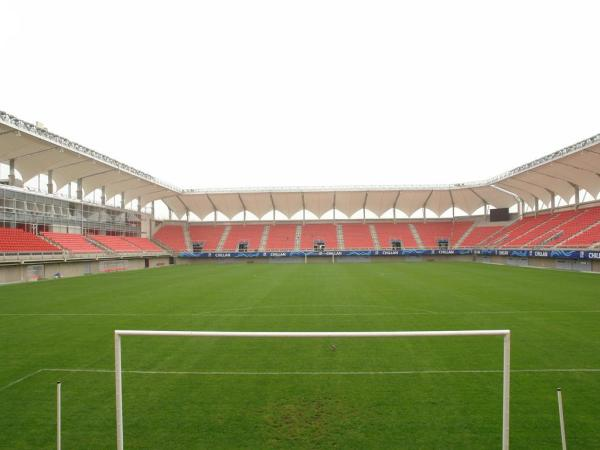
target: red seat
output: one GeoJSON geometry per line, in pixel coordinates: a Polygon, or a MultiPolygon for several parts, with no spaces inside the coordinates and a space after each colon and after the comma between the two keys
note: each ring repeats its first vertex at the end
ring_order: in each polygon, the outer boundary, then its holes
{"type": "Polygon", "coordinates": [[[324,241],[326,249],[338,249],[336,225],[329,223],[331,224],[306,224],[302,226],[301,245],[301,250],[313,250],[314,248],[315,241],[324,241]]]}
{"type": "Polygon", "coordinates": [[[224,244],[223,251],[237,251],[241,242],[247,242],[247,251],[257,251],[259,247],[261,239],[264,229],[264,225],[249,224],[247,225],[232,225],[229,233],[224,244]]]}
{"type": "Polygon", "coordinates": [[[373,249],[374,245],[369,226],[370,225],[358,223],[342,224],[344,244],[344,249],[373,249]]]}
{"type": "Polygon", "coordinates": [[[38,253],[61,252],[61,249],[53,245],[40,237],[17,228],[0,228],[0,252],[9,253],[38,253]]]}
{"type": "Polygon", "coordinates": [[[69,233],[48,232],[44,232],[43,235],[50,240],[58,244],[66,250],[72,253],[102,253],[102,250],[88,241],[85,237],[79,234],[69,233]]]}
{"type": "Polygon", "coordinates": [[[408,223],[374,223],[380,246],[382,249],[392,248],[392,241],[400,241],[403,248],[418,248],[418,245],[409,227],[408,223]]]}
{"type": "Polygon", "coordinates": [[[292,250],[295,248],[296,232],[297,225],[293,224],[275,224],[270,226],[270,229],[267,241],[267,250],[292,250]]]}
{"type": "Polygon", "coordinates": [[[187,247],[184,234],[184,230],[182,225],[164,225],[156,231],[152,237],[159,242],[169,248],[175,251],[181,252],[188,251],[187,247]]]}
{"type": "Polygon", "coordinates": [[[202,243],[203,247],[202,248],[203,251],[214,252],[216,249],[222,237],[225,227],[224,225],[190,225],[189,229],[190,237],[192,244],[197,243],[202,243]]]}
{"type": "Polygon", "coordinates": [[[88,236],[95,241],[101,244],[105,247],[114,252],[121,253],[139,253],[140,249],[120,236],[115,236],[96,235],[92,236],[88,236]]]}

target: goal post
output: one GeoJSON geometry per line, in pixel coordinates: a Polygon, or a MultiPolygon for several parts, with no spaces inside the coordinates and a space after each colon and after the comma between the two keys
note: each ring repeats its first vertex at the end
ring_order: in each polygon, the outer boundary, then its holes
{"type": "Polygon", "coordinates": [[[175,331],[131,330],[115,330],[114,334],[115,344],[115,378],[117,450],[124,450],[124,435],[122,385],[121,340],[122,336],[159,336],[182,337],[211,337],[234,338],[367,338],[396,338],[419,337],[454,337],[477,336],[503,336],[503,353],[502,428],[502,450],[509,450],[510,373],[510,330],[468,330],[446,331],[399,331],[349,332],[267,332],[223,331],[175,331]]]}

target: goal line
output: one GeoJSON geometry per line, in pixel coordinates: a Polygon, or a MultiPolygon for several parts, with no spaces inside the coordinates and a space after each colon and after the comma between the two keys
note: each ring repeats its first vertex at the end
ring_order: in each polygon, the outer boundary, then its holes
{"type": "Polygon", "coordinates": [[[482,336],[503,336],[503,390],[502,395],[503,399],[502,410],[502,450],[509,450],[509,418],[510,386],[510,330],[469,330],[447,331],[387,331],[365,332],[253,332],[231,331],[170,331],[136,330],[115,330],[114,334],[115,344],[115,378],[117,450],[124,450],[124,434],[123,411],[122,384],[121,341],[123,336],[159,336],[182,337],[210,337],[233,338],[365,338],[396,338],[419,337],[449,337],[482,336]]]}

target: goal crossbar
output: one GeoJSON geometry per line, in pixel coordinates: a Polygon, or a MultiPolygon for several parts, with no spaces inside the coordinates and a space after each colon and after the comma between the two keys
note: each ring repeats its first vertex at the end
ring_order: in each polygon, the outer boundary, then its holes
{"type": "Polygon", "coordinates": [[[503,354],[503,383],[502,450],[509,450],[509,418],[510,386],[510,330],[469,330],[435,331],[375,331],[363,332],[357,331],[335,332],[256,332],[234,331],[172,331],[150,330],[115,330],[114,334],[115,344],[115,377],[117,450],[124,450],[122,380],[121,347],[121,336],[160,336],[183,337],[211,337],[234,338],[384,338],[417,337],[433,337],[500,336],[504,337],[503,354]]]}

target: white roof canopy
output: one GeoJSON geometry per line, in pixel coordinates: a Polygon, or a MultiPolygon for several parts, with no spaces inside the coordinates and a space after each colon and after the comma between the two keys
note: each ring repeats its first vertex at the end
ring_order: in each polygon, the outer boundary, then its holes
{"type": "Polygon", "coordinates": [[[596,200],[600,192],[600,134],[488,180],[448,185],[418,186],[391,186],[266,188],[218,190],[181,189],[99,153],[44,130],[0,111],[0,162],[13,164],[25,182],[40,174],[51,174],[57,189],[79,180],[85,194],[104,186],[107,200],[124,192],[125,203],[139,198],[143,207],[154,200],[163,200],[174,213],[181,217],[189,210],[203,220],[216,211],[230,218],[247,211],[261,219],[275,210],[290,218],[305,209],[320,218],[331,210],[337,210],[349,217],[366,209],[378,218],[392,210],[398,210],[409,216],[424,208],[439,216],[453,208],[471,214],[486,205],[493,207],[510,207],[521,201],[533,209],[541,202],[548,207],[558,198],[569,204],[583,190],[596,200]]]}

